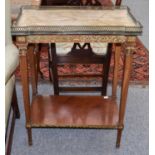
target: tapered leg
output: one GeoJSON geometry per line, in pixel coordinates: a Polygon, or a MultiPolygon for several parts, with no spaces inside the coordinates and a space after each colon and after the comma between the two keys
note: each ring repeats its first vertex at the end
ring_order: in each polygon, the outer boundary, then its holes
{"type": "Polygon", "coordinates": [[[116,148],[119,148],[120,146],[121,138],[123,129],[118,129],[117,131],[117,135],[116,148]]]}
{"type": "Polygon", "coordinates": [[[112,86],[112,97],[115,98],[116,98],[117,89],[118,79],[119,64],[121,49],[121,44],[115,44],[114,49],[115,47],[114,60],[114,74],[112,86]]]}
{"type": "Polygon", "coordinates": [[[36,95],[37,93],[37,74],[36,76],[37,69],[35,61],[35,55],[36,57],[35,52],[35,48],[34,44],[30,44],[28,48],[29,60],[30,66],[31,76],[32,90],[33,95],[36,95]]]}
{"type": "Polygon", "coordinates": [[[124,70],[123,80],[122,84],[121,95],[119,111],[119,125],[117,137],[116,147],[119,147],[120,145],[121,138],[123,126],[124,126],[124,120],[126,105],[128,90],[130,76],[131,72],[132,60],[132,55],[134,51],[135,41],[135,37],[128,37],[127,40],[127,46],[125,51],[125,55],[124,70]]]}
{"type": "Polygon", "coordinates": [[[28,140],[29,145],[31,146],[32,144],[32,129],[29,127],[27,127],[28,140]]]}
{"type": "Polygon", "coordinates": [[[21,37],[17,37],[17,44],[19,48],[20,52],[19,50],[20,60],[20,66],[21,80],[23,92],[24,105],[26,121],[26,128],[29,128],[28,133],[28,139],[29,145],[32,145],[32,138],[31,133],[32,135],[30,128],[31,130],[31,116],[30,105],[29,88],[28,70],[28,61],[27,46],[26,37],[22,36],[21,37]]]}

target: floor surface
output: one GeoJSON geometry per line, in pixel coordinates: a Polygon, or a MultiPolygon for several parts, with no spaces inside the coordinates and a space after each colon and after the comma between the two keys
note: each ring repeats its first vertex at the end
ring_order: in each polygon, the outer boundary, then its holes
{"type": "MultiPolygon", "coordinates": [[[[28,146],[27,138],[27,134],[25,128],[25,118],[23,104],[22,96],[22,92],[20,83],[17,83],[17,92],[20,110],[21,114],[21,118],[16,121],[15,130],[12,149],[12,155],[149,155],[149,138],[148,140],[149,133],[149,120],[148,122],[149,116],[148,117],[149,110],[148,87],[143,88],[140,86],[130,86],[129,90],[126,115],[124,132],[123,133],[121,147],[118,149],[115,148],[116,136],[116,130],[91,129],[32,129],[33,137],[33,146],[28,146]]],[[[39,84],[39,93],[48,94],[52,94],[53,92],[52,85],[48,84],[39,84]]],[[[111,88],[109,85],[108,90],[108,94],[110,94],[111,88]]],[[[118,88],[118,95],[120,91],[118,88]]]]}

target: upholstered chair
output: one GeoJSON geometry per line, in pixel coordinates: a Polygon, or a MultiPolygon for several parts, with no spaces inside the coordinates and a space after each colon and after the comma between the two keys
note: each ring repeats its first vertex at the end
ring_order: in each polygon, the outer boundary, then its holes
{"type": "Polygon", "coordinates": [[[17,99],[15,87],[15,77],[14,73],[19,63],[18,50],[14,44],[12,42],[11,34],[11,30],[10,5],[10,0],[5,0],[5,123],[6,133],[5,137],[6,141],[6,154],[8,155],[10,154],[12,141],[14,126],[15,122],[15,118],[19,118],[20,116],[18,107],[17,103],[17,99]]]}

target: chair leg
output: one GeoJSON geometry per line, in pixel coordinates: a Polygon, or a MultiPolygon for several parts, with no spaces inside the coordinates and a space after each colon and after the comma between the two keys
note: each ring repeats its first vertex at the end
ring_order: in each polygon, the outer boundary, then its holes
{"type": "Polygon", "coordinates": [[[118,129],[117,131],[117,135],[116,148],[119,148],[120,146],[120,145],[122,134],[123,129],[118,129]]]}
{"type": "Polygon", "coordinates": [[[103,66],[103,70],[102,85],[102,96],[104,96],[108,93],[107,92],[108,79],[110,64],[112,49],[112,44],[110,43],[109,42],[108,47],[107,51],[108,49],[105,62],[103,66]]]}
{"type": "Polygon", "coordinates": [[[19,120],[20,116],[20,111],[19,110],[17,98],[16,91],[15,87],[14,87],[12,99],[12,107],[15,114],[15,118],[18,118],[19,120]]]}
{"type": "MultiPolygon", "coordinates": [[[[12,99],[12,104],[11,104],[13,111],[12,118],[9,119],[13,119],[11,121],[11,127],[9,131],[11,132],[8,133],[8,137],[7,134],[8,128],[7,126],[6,135],[6,139],[8,139],[8,143],[5,145],[7,145],[6,148],[6,155],[10,155],[11,154],[11,150],[13,139],[14,130],[15,124],[15,120],[16,118],[20,118],[20,113],[18,105],[16,92],[15,85],[14,87],[12,99]]],[[[9,118],[11,115],[11,114],[9,114],[9,118]]],[[[10,113],[11,113],[11,109],[10,108],[10,113]]]]}
{"type": "Polygon", "coordinates": [[[11,122],[11,126],[10,131],[8,134],[9,134],[7,140],[8,138],[8,143],[6,145],[6,155],[10,155],[11,153],[12,144],[13,140],[13,136],[15,124],[15,116],[16,118],[14,111],[13,114],[11,122]]]}
{"type": "Polygon", "coordinates": [[[56,48],[55,43],[51,43],[51,50],[52,50],[51,54],[52,58],[52,63],[51,61],[50,67],[52,72],[52,76],[54,89],[54,95],[59,95],[59,90],[58,75],[57,67],[56,52],[56,48]]]}

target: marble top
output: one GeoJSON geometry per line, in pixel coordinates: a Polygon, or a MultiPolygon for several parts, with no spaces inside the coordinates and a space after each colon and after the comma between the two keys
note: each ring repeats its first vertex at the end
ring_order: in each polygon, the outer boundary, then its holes
{"type": "Polygon", "coordinates": [[[43,33],[45,32],[57,34],[67,33],[68,34],[84,34],[91,33],[99,34],[112,33],[110,32],[117,33],[127,33],[129,32],[133,34],[136,33],[141,33],[141,26],[133,17],[130,13],[127,7],[113,7],[109,8],[105,7],[46,7],[40,8],[34,7],[30,7],[28,8],[23,8],[21,13],[18,19],[16,24],[14,24],[14,30],[21,31],[27,31],[35,33],[39,32],[43,33]]]}

